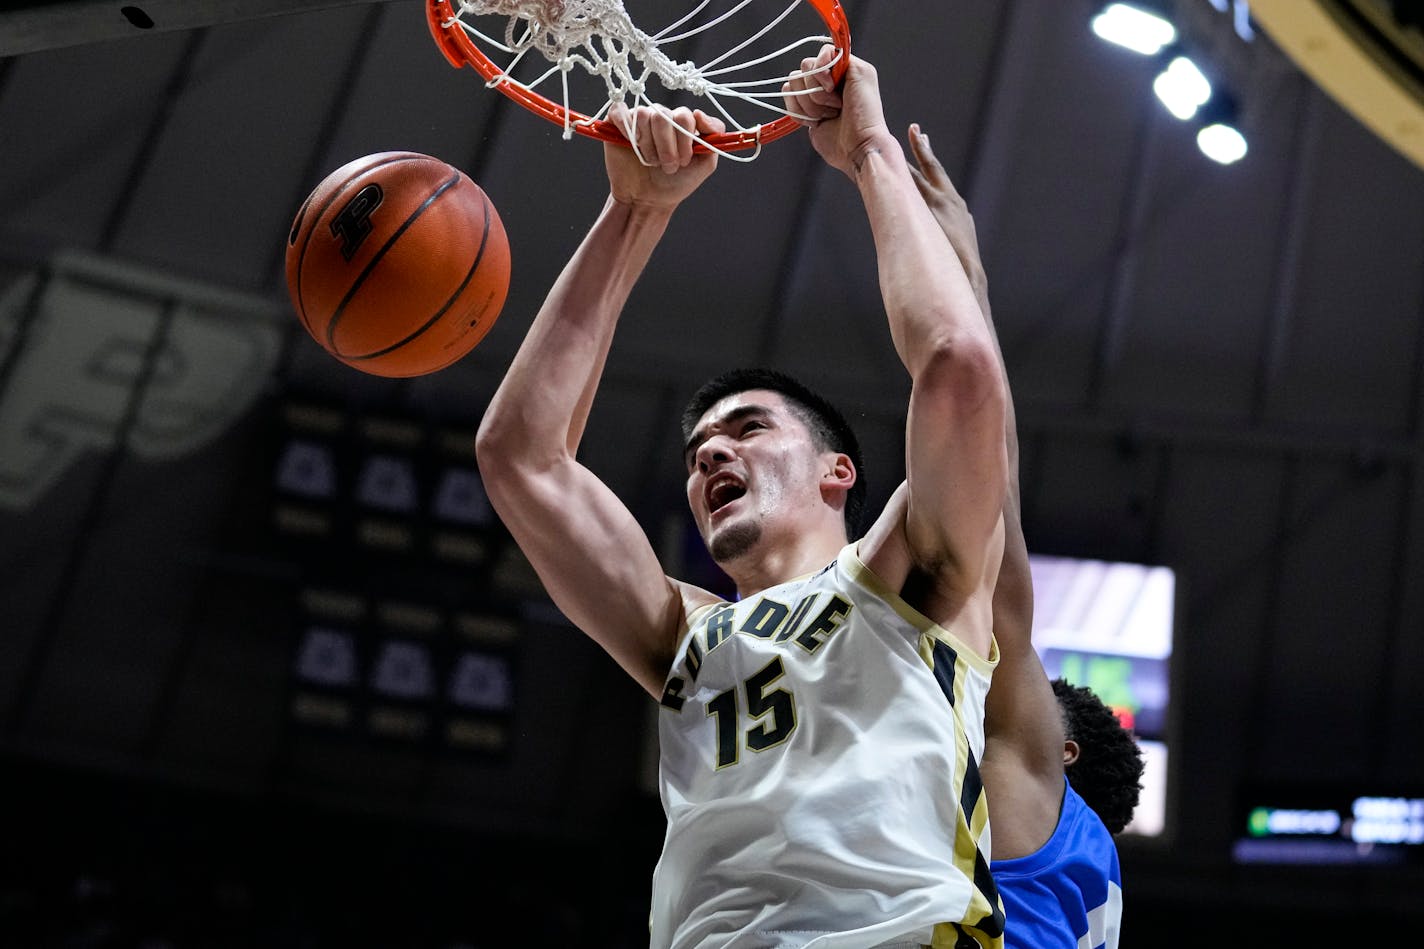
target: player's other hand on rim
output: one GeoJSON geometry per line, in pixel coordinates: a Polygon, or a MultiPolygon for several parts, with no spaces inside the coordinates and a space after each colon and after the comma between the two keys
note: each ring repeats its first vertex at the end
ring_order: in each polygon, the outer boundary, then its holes
{"type": "Polygon", "coordinates": [[[842,84],[838,88],[828,67],[838,54],[835,45],[825,44],[815,58],[803,59],[799,72],[793,73],[781,87],[787,111],[803,116],[802,124],[809,125],[813,146],[829,164],[851,176],[867,151],[891,143],[898,147],[885,125],[876,68],[866,60],[851,55],[842,84]]]}
{"type": "Polygon", "coordinates": [[[689,195],[716,169],[717,156],[714,152],[694,149],[696,137],[725,132],[724,121],[702,111],[682,107],[671,109],[661,106],[640,106],[631,109],[619,102],[610,109],[609,120],[623,130],[629,145],[605,144],[605,160],[614,199],[628,205],[671,209],[689,195]]]}

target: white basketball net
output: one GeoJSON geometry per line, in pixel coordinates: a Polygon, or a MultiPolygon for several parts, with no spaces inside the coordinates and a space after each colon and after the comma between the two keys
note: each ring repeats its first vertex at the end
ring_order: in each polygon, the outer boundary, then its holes
{"type": "MultiPolygon", "coordinates": [[[[654,77],[664,90],[685,92],[703,99],[726,121],[729,131],[755,131],[760,125],[746,122],[749,109],[805,118],[783,107],[782,84],[805,56],[812,56],[831,37],[807,34],[785,42],[775,36],[795,10],[805,10],[799,0],[776,0],[777,11],[767,23],[748,32],[740,23],[737,41],[729,49],[704,62],[678,61],[665,50],[671,46],[705,34],[744,14],[764,15],[769,4],[752,0],[721,4],[726,10],[707,12],[714,0],[701,0],[693,10],[652,35],[633,24],[622,0],[458,0],[451,4],[457,23],[472,40],[512,57],[488,86],[511,82],[564,104],[564,139],[572,138],[575,120],[571,116],[569,75],[576,67],[603,82],[607,97],[596,110],[582,109],[594,122],[605,118],[613,104],[655,105],[648,85],[654,77]],[[514,70],[533,51],[553,65],[529,79],[515,79],[514,70]],[[481,30],[473,21],[476,16],[504,17],[503,31],[481,30]],[[562,88],[553,94],[538,89],[558,75],[562,88]],[[763,45],[738,62],[732,59],[757,41],[763,45]],[[772,74],[748,78],[751,73],[770,70],[772,74]]],[[[752,152],[738,154],[713,147],[720,155],[748,162],[760,154],[760,141],[752,152]]]]}

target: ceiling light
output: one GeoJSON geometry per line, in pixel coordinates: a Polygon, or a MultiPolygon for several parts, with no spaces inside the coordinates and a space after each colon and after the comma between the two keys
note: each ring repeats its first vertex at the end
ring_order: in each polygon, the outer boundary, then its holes
{"type": "Polygon", "coordinates": [[[1145,55],[1156,55],[1176,40],[1177,32],[1172,23],[1160,15],[1127,3],[1115,2],[1109,4],[1091,20],[1091,26],[1094,33],[1103,39],[1145,55]]]}
{"type": "Polygon", "coordinates": [[[1197,114],[1196,121],[1198,126],[1197,143],[1201,151],[1212,160],[1224,165],[1231,164],[1245,157],[1248,147],[1239,120],[1240,109],[1234,96],[1227,90],[1218,90],[1197,114]]]}
{"type": "Polygon", "coordinates": [[[1232,126],[1222,123],[1214,123],[1201,129],[1197,136],[1198,146],[1206,156],[1223,165],[1234,163],[1244,157],[1247,152],[1247,143],[1243,135],[1232,126]]]}
{"type": "Polygon", "coordinates": [[[1212,90],[1210,83],[1198,67],[1189,58],[1178,56],[1172,60],[1164,71],[1154,80],[1153,88],[1158,97],[1173,115],[1185,121],[1196,115],[1198,109],[1211,98],[1212,90]]]}

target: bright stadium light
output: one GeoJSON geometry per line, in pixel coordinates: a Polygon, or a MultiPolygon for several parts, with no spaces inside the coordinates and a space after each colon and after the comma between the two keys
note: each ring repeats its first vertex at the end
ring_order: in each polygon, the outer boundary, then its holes
{"type": "Polygon", "coordinates": [[[1248,150],[1246,139],[1240,129],[1239,115],[1240,111],[1236,98],[1227,90],[1222,89],[1217,91],[1196,115],[1195,123],[1198,129],[1196,137],[1198,146],[1202,153],[1212,160],[1223,165],[1232,164],[1244,158],[1248,150]]]}
{"type": "Polygon", "coordinates": [[[1091,20],[1091,27],[1094,33],[1103,39],[1145,55],[1156,55],[1176,41],[1177,31],[1170,21],[1157,14],[1128,3],[1116,2],[1109,4],[1091,20]]]}
{"type": "Polygon", "coordinates": [[[1198,132],[1197,139],[1198,146],[1206,156],[1223,165],[1231,164],[1243,158],[1247,152],[1247,143],[1244,137],[1236,128],[1221,122],[1217,122],[1204,127],[1198,132]]]}
{"type": "Polygon", "coordinates": [[[1153,82],[1154,92],[1172,114],[1183,121],[1190,120],[1211,97],[1213,89],[1206,77],[1192,61],[1184,56],[1178,56],[1172,60],[1164,71],[1153,82]]]}

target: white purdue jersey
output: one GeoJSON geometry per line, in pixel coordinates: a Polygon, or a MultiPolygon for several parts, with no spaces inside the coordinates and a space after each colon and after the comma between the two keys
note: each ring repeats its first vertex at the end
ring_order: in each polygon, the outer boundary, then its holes
{"type": "Polygon", "coordinates": [[[867,949],[874,946],[1001,947],[1002,907],[988,871],[989,825],[978,765],[984,747],[983,706],[998,652],[986,661],[906,603],[861,562],[852,543],[827,568],[735,603],[715,604],[694,612],[669,676],[660,708],[660,790],[668,824],[664,850],[654,875],[650,924],[652,949],[867,949]]]}

